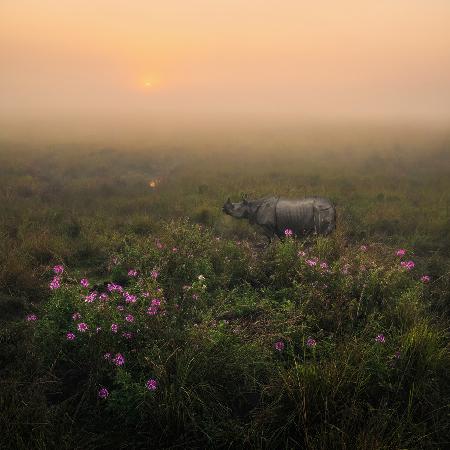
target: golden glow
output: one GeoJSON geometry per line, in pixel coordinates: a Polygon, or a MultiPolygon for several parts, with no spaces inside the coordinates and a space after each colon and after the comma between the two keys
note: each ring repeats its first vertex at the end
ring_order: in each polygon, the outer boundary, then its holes
{"type": "Polygon", "coordinates": [[[158,178],[156,179],[150,180],[148,183],[149,187],[153,189],[154,189],[160,184],[161,180],[162,179],[158,178]]]}
{"type": "Polygon", "coordinates": [[[286,0],[281,3],[277,0],[172,0],[162,1],[134,0],[79,0],[75,2],[51,0],[0,0],[0,117],[28,113],[49,117],[85,112],[155,114],[176,112],[185,115],[196,113],[202,115],[248,113],[252,114],[338,117],[424,115],[430,117],[450,117],[450,0],[286,0]]]}

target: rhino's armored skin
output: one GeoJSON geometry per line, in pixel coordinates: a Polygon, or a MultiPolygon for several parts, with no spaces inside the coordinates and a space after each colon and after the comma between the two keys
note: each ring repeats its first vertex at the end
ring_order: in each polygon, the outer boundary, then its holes
{"type": "Polygon", "coordinates": [[[334,205],[327,199],[319,197],[310,197],[299,199],[287,199],[279,197],[268,197],[250,201],[244,200],[238,203],[232,203],[229,198],[223,207],[223,211],[232,217],[248,219],[251,224],[256,224],[262,227],[266,235],[270,240],[275,234],[280,238],[285,237],[285,230],[290,229],[298,237],[313,234],[328,235],[336,228],[336,211],[334,205]]]}

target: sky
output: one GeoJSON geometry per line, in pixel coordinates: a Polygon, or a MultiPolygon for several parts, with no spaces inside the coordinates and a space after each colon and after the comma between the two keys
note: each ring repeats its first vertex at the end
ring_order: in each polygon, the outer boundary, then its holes
{"type": "Polygon", "coordinates": [[[193,117],[199,120],[216,117],[263,119],[272,120],[298,117],[335,119],[368,118],[405,119],[447,121],[450,117],[450,0],[444,0],[143,0],[0,0],[0,121],[40,120],[55,121],[59,119],[125,117],[143,120],[158,117],[193,117]]]}

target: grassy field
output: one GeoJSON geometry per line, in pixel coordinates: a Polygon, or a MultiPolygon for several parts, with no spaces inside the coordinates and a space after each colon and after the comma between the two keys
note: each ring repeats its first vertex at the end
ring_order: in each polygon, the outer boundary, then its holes
{"type": "Polygon", "coordinates": [[[180,139],[172,145],[106,148],[82,144],[43,146],[2,143],[0,147],[0,377],[0,449],[144,448],[381,449],[447,448],[449,442],[450,361],[448,344],[450,268],[450,139],[447,132],[374,130],[370,132],[288,132],[282,138],[267,131],[256,139],[248,135],[180,139]],[[224,215],[220,209],[228,197],[237,202],[245,193],[251,198],[274,194],[288,197],[327,196],[337,205],[338,226],[334,235],[301,241],[289,238],[262,248],[263,237],[256,227],[224,215]]]}

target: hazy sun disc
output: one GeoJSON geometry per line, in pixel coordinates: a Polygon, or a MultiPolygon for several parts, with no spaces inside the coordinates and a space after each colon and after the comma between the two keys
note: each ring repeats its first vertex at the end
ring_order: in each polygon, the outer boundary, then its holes
{"type": "Polygon", "coordinates": [[[146,81],[144,84],[145,87],[147,88],[152,87],[152,83],[150,81],[146,81]]]}

